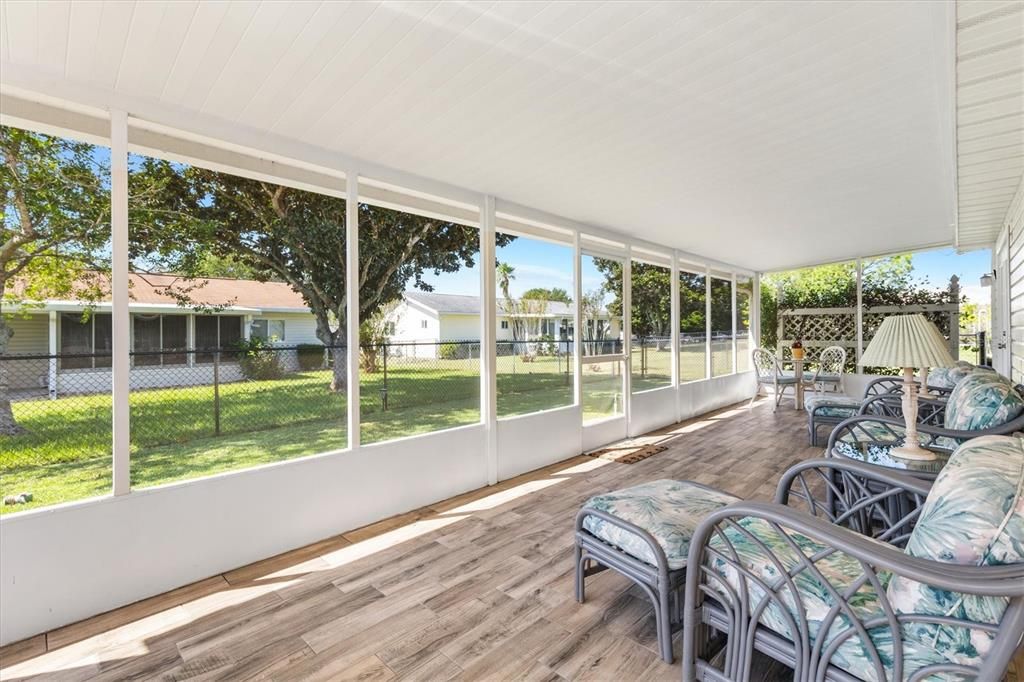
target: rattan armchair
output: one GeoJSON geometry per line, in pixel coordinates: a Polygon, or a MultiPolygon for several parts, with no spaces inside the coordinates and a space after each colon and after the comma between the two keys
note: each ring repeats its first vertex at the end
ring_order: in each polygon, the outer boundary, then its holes
{"type": "Polygon", "coordinates": [[[998,438],[967,453],[974,445],[963,447],[963,469],[991,470],[1009,459],[1016,473],[1002,477],[993,491],[962,484],[952,470],[934,484],[862,463],[830,459],[808,461],[791,469],[779,483],[775,503],[741,502],[710,513],[692,535],[685,589],[683,660],[683,680],[744,681],[756,679],[755,650],[793,668],[794,681],[829,680],[1000,680],[1024,634],[1024,566],[1019,553],[1024,537],[1024,520],[1017,516],[990,535],[1004,552],[995,560],[956,563],[927,542],[943,535],[943,511],[954,495],[992,524],[1012,513],[1012,490],[1024,475],[1024,451],[1018,438],[998,438]]]}

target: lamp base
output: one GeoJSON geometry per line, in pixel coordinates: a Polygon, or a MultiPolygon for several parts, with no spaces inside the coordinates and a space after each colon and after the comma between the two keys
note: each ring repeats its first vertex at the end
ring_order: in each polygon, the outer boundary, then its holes
{"type": "Polygon", "coordinates": [[[911,460],[928,461],[937,459],[937,455],[933,452],[914,444],[906,445],[894,448],[889,452],[893,456],[911,460]]]}

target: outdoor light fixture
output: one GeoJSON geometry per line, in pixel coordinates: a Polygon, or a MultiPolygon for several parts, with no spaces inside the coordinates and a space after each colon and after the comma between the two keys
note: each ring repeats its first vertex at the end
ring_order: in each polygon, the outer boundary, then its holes
{"type": "Polygon", "coordinates": [[[980,283],[982,287],[991,287],[994,281],[995,277],[994,271],[992,272],[983,274],[980,279],[980,283]]]}
{"type": "Polygon", "coordinates": [[[954,361],[950,354],[945,340],[934,325],[921,314],[889,316],[882,323],[870,342],[859,363],[862,366],[902,367],[904,379],[902,405],[906,431],[904,445],[890,450],[893,456],[915,460],[932,460],[936,458],[935,453],[920,447],[917,429],[918,395],[914,385],[914,368],[942,367],[952,365],[954,361]]]}

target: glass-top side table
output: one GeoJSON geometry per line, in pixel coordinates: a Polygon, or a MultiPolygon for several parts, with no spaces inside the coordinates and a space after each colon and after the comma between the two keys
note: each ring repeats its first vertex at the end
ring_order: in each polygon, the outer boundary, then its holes
{"type": "Polygon", "coordinates": [[[932,450],[937,457],[933,460],[916,460],[906,459],[893,455],[890,450],[898,444],[866,441],[853,442],[849,441],[838,441],[832,451],[832,456],[850,459],[902,471],[919,478],[927,480],[934,480],[938,474],[947,463],[952,453],[948,451],[938,449],[932,450]]]}

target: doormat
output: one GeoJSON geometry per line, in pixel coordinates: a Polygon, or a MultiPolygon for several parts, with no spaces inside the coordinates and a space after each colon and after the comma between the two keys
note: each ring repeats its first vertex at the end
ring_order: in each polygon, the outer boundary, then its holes
{"type": "Polygon", "coordinates": [[[659,453],[663,452],[669,448],[663,445],[648,445],[641,447],[612,447],[600,449],[589,453],[584,453],[588,456],[625,464],[631,464],[639,462],[659,453]]]}

